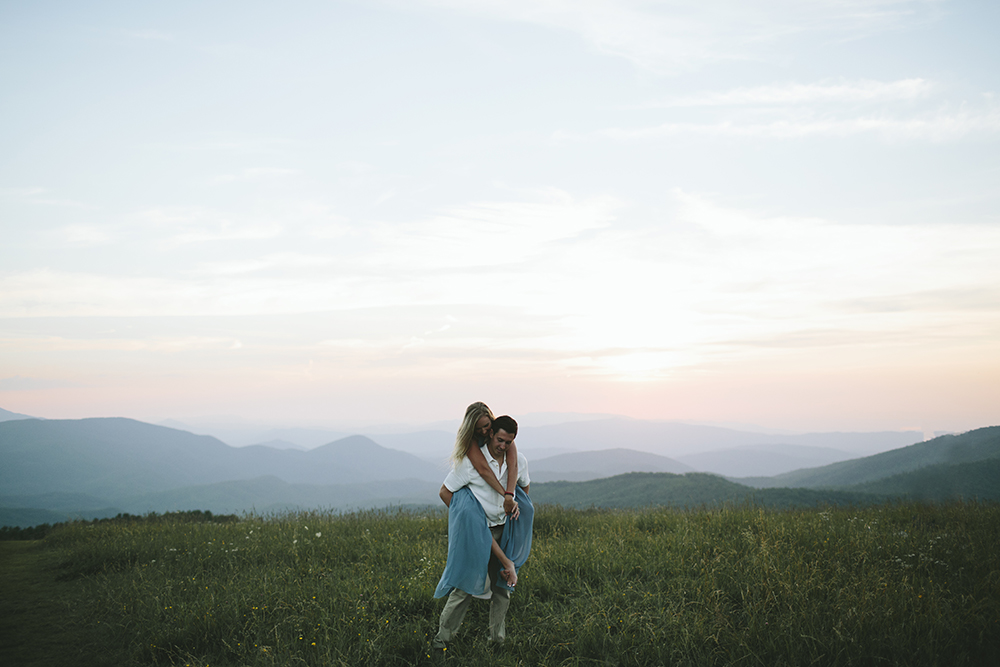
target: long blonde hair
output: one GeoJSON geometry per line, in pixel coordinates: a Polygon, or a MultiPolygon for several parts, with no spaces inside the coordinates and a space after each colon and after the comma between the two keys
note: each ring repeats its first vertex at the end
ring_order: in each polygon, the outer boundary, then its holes
{"type": "Polygon", "coordinates": [[[456,465],[466,458],[468,451],[475,441],[475,430],[477,422],[484,416],[488,416],[492,423],[495,417],[489,407],[481,402],[476,402],[468,406],[457,435],[454,448],[450,460],[456,465]]]}

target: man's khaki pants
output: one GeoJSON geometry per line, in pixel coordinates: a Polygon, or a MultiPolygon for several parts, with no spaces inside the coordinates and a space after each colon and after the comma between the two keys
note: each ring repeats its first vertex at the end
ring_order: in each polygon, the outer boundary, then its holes
{"type": "MultiPolygon", "coordinates": [[[[433,641],[432,646],[442,648],[452,639],[459,629],[473,597],[468,593],[456,588],[450,593],[440,617],[439,631],[433,641]]],[[[505,618],[510,601],[508,589],[495,586],[501,567],[500,562],[491,554],[488,571],[492,594],[490,601],[489,626],[490,641],[501,642],[505,639],[505,618]]],[[[503,530],[503,525],[490,527],[494,538],[499,543],[503,530]]]]}

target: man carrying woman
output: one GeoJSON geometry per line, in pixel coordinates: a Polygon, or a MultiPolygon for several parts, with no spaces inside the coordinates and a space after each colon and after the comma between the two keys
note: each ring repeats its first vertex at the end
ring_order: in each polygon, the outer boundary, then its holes
{"type": "Polygon", "coordinates": [[[527,495],[530,482],[525,457],[517,453],[513,443],[517,433],[517,422],[507,415],[493,419],[489,409],[480,402],[469,406],[457,439],[452,469],[438,493],[449,509],[449,538],[448,561],[434,597],[449,596],[440,618],[439,630],[432,643],[433,648],[444,648],[457,632],[473,597],[490,599],[489,631],[491,642],[503,642],[505,635],[505,616],[517,578],[517,570],[525,561],[530,550],[533,509],[527,495]],[[486,466],[477,466],[475,460],[481,457],[486,466]]]}

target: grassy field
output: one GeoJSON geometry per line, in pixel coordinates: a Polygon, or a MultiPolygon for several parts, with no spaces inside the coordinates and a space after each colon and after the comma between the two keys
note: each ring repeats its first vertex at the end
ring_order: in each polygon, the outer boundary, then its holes
{"type": "Polygon", "coordinates": [[[3,628],[25,625],[20,641],[4,646],[0,661],[10,665],[60,664],[31,649],[51,625],[66,629],[57,644],[77,657],[62,664],[173,665],[768,665],[992,665],[1000,654],[1000,506],[971,504],[939,506],[907,504],[857,509],[767,511],[748,506],[705,510],[580,511],[540,506],[536,517],[534,546],[510,608],[507,644],[494,650],[486,643],[486,602],[475,602],[459,637],[445,653],[428,648],[443,602],[431,597],[447,555],[447,517],[400,512],[367,512],[341,516],[317,513],[247,518],[230,524],[153,521],[68,525],[50,533],[42,543],[1,544],[4,562],[35,569],[19,575],[20,588],[5,587],[3,628]]]}

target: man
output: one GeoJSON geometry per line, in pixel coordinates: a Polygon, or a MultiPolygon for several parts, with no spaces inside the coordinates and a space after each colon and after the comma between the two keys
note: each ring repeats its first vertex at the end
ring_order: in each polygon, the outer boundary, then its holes
{"type": "MultiPolygon", "coordinates": [[[[446,478],[439,494],[449,509],[449,550],[448,563],[435,596],[440,597],[447,594],[448,598],[440,618],[439,630],[432,643],[433,648],[444,648],[457,632],[473,597],[491,599],[489,621],[490,642],[502,642],[505,637],[505,617],[509,604],[509,598],[517,579],[515,563],[500,547],[507,516],[504,511],[504,496],[490,487],[467,458],[456,465],[446,478]],[[482,527],[483,513],[488,533],[482,527]],[[456,494],[465,488],[471,493],[456,494]],[[460,508],[463,519],[458,518],[460,508]]],[[[517,422],[505,415],[494,419],[489,439],[481,450],[501,485],[506,488],[506,450],[513,443],[517,433],[517,422]]],[[[527,494],[530,483],[526,458],[518,452],[518,484],[527,494]]],[[[530,519],[529,515],[527,546],[519,557],[522,563],[530,546],[530,519]]]]}

